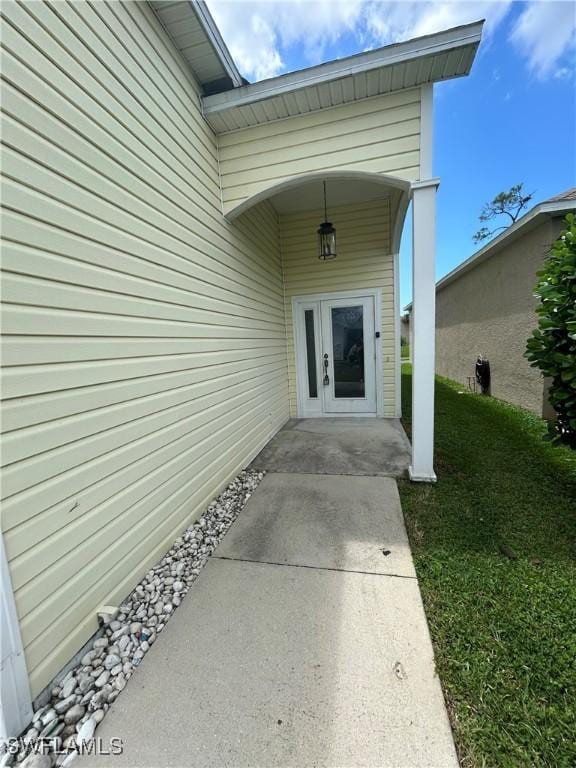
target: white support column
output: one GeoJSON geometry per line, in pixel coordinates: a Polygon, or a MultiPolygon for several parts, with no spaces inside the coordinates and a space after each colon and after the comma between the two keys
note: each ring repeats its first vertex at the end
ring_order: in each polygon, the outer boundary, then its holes
{"type": "Polygon", "coordinates": [[[413,217],[413,297],[412,320],[413,338],[412,361],[413,370],[412,387],[412,464],[409,469],[410,479],[414,481],[431,482],[436,481],[433,465],[434,421],[435,329],[435,238],[436,194],[439,183],[437,178],[413,183],[412,211],[413,217]]]}
{"type": "Polygon", "coordinates": [[[0,610],[1,629],[0,648],[0,743],[6,739],[18,736],[31,721],[33,714],[27,670],[22,643],[7,559],[5,551],[3,537],[0,531],[0,597],[1,601],[0,610]]]}
{"type": "Polygon", "coordinates": [[[397,251],[393,256],[394,290],[394,345],[395,353],[394,357],[395,363],[395,414],[396,418],[401,418],[402,414],[401,397],[401,329],[400,306],[400,255],[397,251]]]}
{"type": "Polygon", "coordinates": [[[395,415],[398,419],[402,416],[401,397],[401,363],[400,318],[400,243],[406,215],[410,200],[411,189],[406,189],[399,194],[395,203],[390,205],[390,217],[393,222],[392,237],[391,241],[393,257],[394,281],[394,311],[395,323],[394,327],[395,343],[395,415]]]}

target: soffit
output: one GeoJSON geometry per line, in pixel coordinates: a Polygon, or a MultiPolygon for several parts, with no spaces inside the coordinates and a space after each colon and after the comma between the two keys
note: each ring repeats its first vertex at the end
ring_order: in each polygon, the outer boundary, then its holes
{"type": "Polygon", "coordinates": [[[212,93],[233,88],[244,82],[237,69],[204,2],[191,2],[187,0],[150,0],[150,5],[171,38],[175,46],[183,55],[205,93],[212,93]]]}
{"type": "MultiPolygon", "coordinates": [[[[328,214],[331,209],[336,207],[387,198],[400,194],[399,191],[373,182],[356,179],[335,179],[327,181],[327,202],[328,214]]],[[[270,201],[278,213],[285,214],[321,210],[323,206],[323,180],[319,179],[314,181],[306,182],[269,197],[270,201]]]]}
{"type": "Polygon", "coordinates": [[[360,54],[208,96],[203,98],[203,113],[215,132],[222,133],[299,115],[375,96],[467,75],[472,65],[481,37],[483,22],[471,24],[360,54]]]}

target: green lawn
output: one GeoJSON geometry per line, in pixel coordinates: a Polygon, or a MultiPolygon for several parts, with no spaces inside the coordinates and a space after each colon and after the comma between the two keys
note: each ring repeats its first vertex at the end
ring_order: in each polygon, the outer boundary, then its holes
{"type": "MultiPolygon", "coordinates": [[[[574,768],[576,758],[576,454],[566,448],[555,448],[540,439],[545,430],[542,421],[522,410],[484,396],[462,393],[453,382],[438,380],[436,395],[436,468],[439,478],[436,485],[420,485],[401,480],[400,493],[435,650],[437,668],[448,704],[462,766],[510,767],[547,766],[574,768]]],[[[407,366],[403,372],[403,409],[406,427],[410,429],[410,372],[407,366]]]]}

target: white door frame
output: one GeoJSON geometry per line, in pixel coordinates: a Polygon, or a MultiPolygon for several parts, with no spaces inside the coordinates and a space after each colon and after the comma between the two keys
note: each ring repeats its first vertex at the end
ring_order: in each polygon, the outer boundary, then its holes
{"type": "MultiPolygon", "coordinates": [[[[297,398],[297,414],[298,418],[327,417],[383,417],[383,375],[381,289],[375,288],[368,288],[349,291],[329,292],[296,296],[292,297],[292,311],[295,367],[297,398]],[[375,340],[376,413],[340,414],[334,413],[326,414],[322,412],[322,400],[320,395],[322,386],[322,372],[317,362],[318,391],[319,395],[314,404],[308,396],[308,380],[306,366],[302,364],[302,353],[305,349],[305,339],[301,319],[304,315],[300,311],[308,304],[335,299],[356,299],[365,297],[372,297],[374,301],[374,325],[375,333],[381,334],[375,340]]],[[[315,323],[319,323],[316,316],[315,323]]],[[[316,350],[317,356],[320,350],[316,350]]]]}

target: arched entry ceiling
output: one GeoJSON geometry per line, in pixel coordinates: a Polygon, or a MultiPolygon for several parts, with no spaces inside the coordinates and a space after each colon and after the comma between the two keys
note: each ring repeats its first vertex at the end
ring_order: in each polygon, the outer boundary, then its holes
{"type": "Polygon", "coordinates": [[[286,180],[247,199],[226,215],[229,220],[234,220],[243,213],[264,200],[268,200],[279,214],[287,214],[305,211],[321,211],[324,205],[323,194],[323,182],[326,181],[328,214],[333,208],[381,199],[388,199],[392,225],[391,246],[393,252],[398,251],[400,238],[410,197],[411,185],[409,181],[383,174],[353,171],[330,171],[323,173],[309,174],[286,180]]]}
{"type": "MultiPolygon", "coordinates": [[[[390,187],[379,184],[369,179],[327,178],[327,205],[328,209],[345,205],[374,200],[392,195],[398,194],[398,191],[390,187]]],[[[283,190],[271,196],[270,201],[278,213],[291,213],[309,210],[315,210],[323,208],[323,184],[324,178],[318,178],[283,190]]]]}
{"type": "Polygon", "coordinates": [[[270,200],[278,213],[286,213],[323,208],[323,181],[327,183],[327,200],[329,206],[337,206],[388,197],[396,200],[409,197],[411,185],[409,181],[384,174],[355,171],[329,171],[322,173],[306,174],[283,181],[266,189],[244,200],[226,214],[228,220],[233,220],[250,208],[264,200],[270,200]]]}

